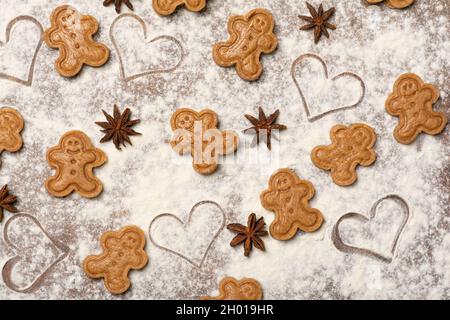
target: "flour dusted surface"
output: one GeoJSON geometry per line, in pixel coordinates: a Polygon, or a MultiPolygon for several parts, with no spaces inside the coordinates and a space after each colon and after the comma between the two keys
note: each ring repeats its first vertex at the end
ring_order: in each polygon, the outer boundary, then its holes
{"type": "MultiPolygon", "coordinates": [[[[18,294],[0,283],[0,297],[4,299],[90,298],[145,299],[195,299],[204,294],[214,294],[220,279],[226,276],[255,278],[262,283],[265,299],[325,298],[450,298],[449,238],[450,144],[449,129],[438,137],[422,136],[411,146],[399,145],[391,135],[398,120],[385,113],[384,103],[398,75],[411,71],[440,88],[441,98],[435,108],[449,114],[449,4],[445,1],[418,0],[407,10],[392,10],[385,6],[366,6],[359,1],[324,1],[324,8],[336,6],[337,11],[332,21],[338,26],[329,39],[324,38],[315,46],[311,33],[298,30],[302,23],[296,16],[308,12],[303,1],[275,1],[209,0],[205,12],[198,14],[180,8],[176,14],[163,18],[154,12],[149,1],[133,1],[135,11],[147,24],[148,40],[163,34],[179,39],[186,54],[181,66],[171,73],[150,75],[125,83],[120,79],[118,56],[109,39],[109,27],[117,15],[112,7],[104,8],[101,1],[72,0],[71,4],[81,12],[95,16],[100,23],[100,31],[96,39],[111,48],[110,62],[98,69],[88,67],[75,79],[64,79],[57,74],[53,65],[58,53],[44,45],[38,54],[31,88],[0,78],[0,106],[10,106],[19,110],[25,120],[24,147],[20,153],[1,154],[0,183],[9,183],[12,193],[19,197],[18,209],[36,217],[51,236],[70,247],[71,253],[52,270],[39,289],[30,294],[18,294]],[[104,231],[135,223],[147,233],[151,220],[162,213],[172,213],[184,221],[197,201],[208,200],[217,202],[227,214],[227,223],[244,222],[251,211],[263,216],[269,224],[274,214],[263,209],[259,200],[259,193],[266,189],[269,176],[280,167],[292,167],[301,178],[311,181],[317,190],[311,205],[324,213],[325,223],[317,233],[297,235],[292,241],[282,242],[265,237],[267,252],[254,251],[249,259],[244,257],[241,249],[228,246],[233,234],[224,230],[213,245],[201,270],[148,242],[149,265],[143,270],[129,273],[133,288],[123,296],[112,297],[100,282],[85,277],[81,265],[85,256],[100,252],[99,237],[104,231]],[[175,154],[166,142],[170,137],[169,117],[178,107],[211,108],[219,115],[220,128],[241,131],[249,126],[244,114],[255,114],[260,104],[268,113],[280,109],[280,122],[288,126],[270,155],[265,147],[239,150],[236,161],[229,161],[210,177],[200,176],[192,169],[189,156],[184,159],[175,154]],[[330,239],[332,228],[339,217],[350,211],[368,214],[374,202],[388,194],[398,194],[409,204],[411,216],[400,238],[392,264],[387,264],[364,256],[344,254],[336,249],[330,239]],[[81,199],[76,194],[62,200],[51,197],[44,188],[44,179],[53,173],[45,160],[46,150],[57,143],[61,135],[72,129],[83,130],[108,156],[108,163],[95,171],[106,188],[101,196],[92,200],[81,199]],[[233,69],[224,69],[214,63],[210,54],[213,44],[227,38],[226,21],[231,14],[243,14],[256,7],[268,8],[274,15],[279,45],[277,52],[263,57],[264,74],[258,82],[248,83],[241,80],[233,69]],[[312,123],[308,121],[298,92],[290,75],[291,65],[296,58],[305,53],[316,53],[326,62],[330,76],[349,71],[361,75],[366,87],[365,98],[357,108],[332,114],[312,123]],[[363,122],[375,127],[378,137],[376,148],[378,159],[372,167],[358,169],[358,183],[345,189],[334,185],[328,173],[315,167],[310,160],[310,152],[316,145],[329,143],[329,128],[338,123],[347,124],[363,122]],[[111,112],[114,103],[132,108],[133,116],[143,121],[135,129],[144,135],[133,138],[133,146],[117,151],[112,143],[99,145],[101,134],[94,121],[103,121],[101,109],[111,112]]],[[[140,43],[139,25],[125,20],[114,29],[129,63],[127,73],[133,73],[159,62],[174,65],[174,49],[171,45],[147,46],[140,43]],[[166,52],[167,61],[156,49],[166,52]]],[[[64,1],[48,0],[2,0],[0,35],[2,42],[7,23],[18,15],[32,15],[47,29],[51,11],[64,1]]],[[[29,47],[38,28],[22,26],[35,32],[22,38],[11,36],[11,46],[26,51],[20,58],[5,57],[0,60],[1,70],[25,78],[30,57],[29,47]]],[[[34,250],[36,266],[44,268],[54,253],[48,247],[48,240],[44,239],[34,250]]],[[[392,228],[374,227],[377,234],[369,244],[381,250],[392,237],[392,228]]],[[[323,84],[320,72],[302,74],[301,82],[323,84]]],[[[16,254],[1,240],[0,257],[1,265],[16,254]]],[[[312,98],[320,106],[330,105],[330,94],[318,94],[312,98]]],[[[345,104],[349,97],[331,95],[337,104],[345,104]]],[[[188,253],[196,243],[176,243],[179,251],[184,245],[188,253]]],[[[208,225],[207,215],[199,215],[197,223],[208,225]]],[[[16,278],[19,283],[29,280],[29,273],[16,278]]],[[[243,144],[250,144],[252,136],[242,136],[243,144]]],[[[3,225],[11,214],[6,211],[3,225]]]]}

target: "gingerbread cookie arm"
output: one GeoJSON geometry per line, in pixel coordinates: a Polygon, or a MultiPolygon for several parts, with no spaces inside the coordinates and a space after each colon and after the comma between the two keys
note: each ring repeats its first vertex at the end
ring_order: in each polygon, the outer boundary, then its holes
{"type": "Polygon", "coordinates": [[[278,204],[278,202],[276,199],[277,194],[276,192],[269,189],[267,190],[262,192],[260,196],[260,201],[262,205],[266,210],[273,211],[278,204]]]}
{"type": "Polygon", "coordinates": [[[330,158],[330,156],[331,152],[329,147],[325,146],[317,146],[312,150],[311,155],[311,159],[313,163],[321,169],[330,170],[333,168],[332,162],[330,158]]]}

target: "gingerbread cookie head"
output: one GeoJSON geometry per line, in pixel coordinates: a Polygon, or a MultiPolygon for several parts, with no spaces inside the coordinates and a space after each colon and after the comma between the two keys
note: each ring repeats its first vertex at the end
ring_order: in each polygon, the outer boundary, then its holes
{"type": "Polygon", "coordinates": [[[93,169],[102,165],[106,162],[107,158],[105,153],[101,150],[93,146],[87,135],[80,131],[70,131],[63,135],[58,145],[49,149],[47,153],[47,160],[51,167],[56,169],[55,175],[47,179],[45,183],[46,188],[49,193],[57,197],[63,197],[67,196],[74,191],[78,192],[81,196],[88,198],[93,198],[98,196],[103,190],[103,186],[100,180],[94,176],[93,169]]]}
{"type": "Polygon", "coordinates": [[[244,16],[234,16],[229,19],[228,24],[228,30],[230,37],[228,41],[216,44],[213,49],[213,56],[214,60],[219,66],[226,67],[230,67],[236,65],[236,71],[241,78],[248,81],[254,81],[260,78],[263,68],[260,61],[260,57],[262,53],[272,53],[277,47],[278,41],[273,31],[274,27],[274,20],[272,15],[268,10],[262,9],[254,9],[244,16]]]}
{"type": "Polygon", "coordinates": [[[161,15],[165,16],[170,15],[176,11],[177,7],[184,5],[189,11],[198,12],[204,9],[206,5],[206,0],[152,0],[153,7],[156,12],[161,15]]]}
{"type": "Polygon", "coordinates": [[[442,132],[446,126],[448,121],[446,115],[441,112],[437,112],[433,110],[433,104],[437,102],[439,98],[439,90],[434,86],[430,84],[425,84],[421,78],[414,74],[404,74],[395,82],[393,91],[388,98],[385,105],[387,112],[393,116],[399,117],[399,123],[394,131],[394,136],[397,141],[403,144],[412,144],[420,133],[426,133],[432,135],[436,135],[442,132]]]}
{"type": "Polygon", "coordinates": [[[330,170],[333,181],[338,185],[343,186],[349,186],[356,182],[357,178],[356,169],[358,165],[365,166],[370,166],[376,161],[376,154],[373,148],[377,138],[374,129],[367,125],[363,124],[355,124],[349,127],[341,125],[334,126],[331,131],[330,136],[332,144],[328,146],[319,146],[313,149],[311,156],[313,163],[318,167],[325,170],[330,170]]]}
{"type": "Polygon", "coordinates": [[[176,111],[171,118],[171,125],[174,135],[170,143],[173,149],[180,154],[190,153],[193,159],[193,169],[200,174],[207,175],[214,173],[218,169],[219,156],[230,154],[236,152],[238,145],[238,134],[232,131],[220,131],[218,128],[218,119],[217,115],[214,111],[207,109],[198,112],[194,110],[186,108],[181,108],[176,111]]]}
{"type": "Polygon", "coordinates": [[[92,37],[98,30],[98,22],[94,17],[80,14],[75,8],[67,5],[63,5],[56,8],[50,17],[51,27],[45,31],[43,36],[45,41],[49,47],[59,49],[60,54],[55,63],[55,67],[60,74],[65,77],[72,77],[77,75],[81,70],[84,64],[95,67],[99,67],[106,63],[109,57],[109,49],[103,44],[94,41],[92,37]]]}
{"type": "Polygon", "coordinates": [[[302,180],[290,169],[280,169],[273,174],[269,181],[269,188],[263,192],[260,197],[262,206],[266,209],[275,212],[275,218],[270,227],[270,232],[273,237],[278,240],[288,240],[294,237],[299,229],[304,232],[313,232],[319,229],[323,222],[323,218],[322,214],[319,210],[311,208],[308,201],[314,196],[315,190],[312,184],[308,181],[302,180]]]}
{"type": "Polygon", "coordinates": [[[101,238],[101,244],[103,251],[100,255],[93,255],[86,257],[83,263],[83,267],[86,274],[91,278],[104,278],[104,284],[109,291],[114,294],[121,294],[128,290],[131,284],[129,279],[128,274],[131,269],[141,269],[145,267],[148,262],[148,257],[144,249],[146,241],[144,232],[139,228],[135,226],[127,226],[117,232],[113,231],[109,231],[103,234],[101,238]]]}
{"type": "Polygon", "coordinates": [[[226,277],[220,282],[219,287],[219,296],[215,297],[208,296],[204,296],[200,297],[200,300],[262,300],[263,292],[260,284],[257,280],[249,278],[245,278],[239,281],[234,278],[230,277],[226,277]]]}
{"type": "Polygon", "coordinates": [[[5,107],[0,109],[0,154],[4,151],[12,152],[16,152],[22,148],[23,143],[21,133],[24,127],[24,121],[22,117],[18,111],[11,108],[5,107]]]}

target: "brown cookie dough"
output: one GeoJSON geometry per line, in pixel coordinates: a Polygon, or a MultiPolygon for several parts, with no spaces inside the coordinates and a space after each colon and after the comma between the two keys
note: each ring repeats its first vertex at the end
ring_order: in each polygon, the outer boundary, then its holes
{"type": "Polygon", "coordinates": [[[210,109],[206,109],[199,112],[188,108],[180,108],[172,115],[171,122],[171,127],[174,133],[174,137],[170,142],[173,149],[180,154],[191,153],[193,160],[193,169],[200,174],[207,175],[214,173],[218,169],[219,156],[230,154],[236,152],[238,145],[238,136],[236,132],[232,131],[220,131],[218,128],[218,117],[216,113],[210,109]]]}
{"type": "Polygon", "coordinates": [[[213,56],[214,60],[219,66],[226,67],[236,66],[236,71],[241,78],[248,81],[254,81],[260,78],[263,68],[260,59],[262,53],[268,54],[272,52],[277,48],[278,42],[277,38],[273,31],[275,23],[272,15],[268,10],[259,8],[251,11],[243,16],[232,16],[228,22],[228,31],[231,37],[225,42],[221,42],[215,45],[213,49],[213,56]]]}
{"type": "Polygon", "coordinates": [[[394,131],[394,136],[397,141],[403,144],[411,144],[417,137],[421,133],[426,133],[432,135],[436,135],[442,132],[445,128],[448,121],[446,115],[441,112],[437,112],[433,110],[433,104],[437,102],[439,98],[439,89],[430,84],[425,84],[420,77],[414,74],[409,73],[401,75],[394,85],[393,91],[388,98],[385,105],[387,111],[391,116],[399,117],[399,123],[394,131]]]}
{"type": "Polygon", "coordinates": [[[109,58],[109,49],[103,44],[94,41],[92,37],[98,30],[98,22],[94,17],[87,15],[83,15],[74,8],[68,5],[64,5],[56,8],[50,17],[51,27],[45,31],[43,38],[47,45],[51,48],[59,49],[60,54],[55,63],[55,67],[59,74],[65,77],[72,77],[77,75],[81,70],[84,64],[95,67],[103,66],[109,58]]]}
{"type": "Polygon", "coordinates": [[[315,190],[312,184],[308,181],[302,180],[290,169],[280,169],[271,176],[269,182],[269,188],[263,192],[260,196],[261,203],[263,207],[275,213],[275,218],[270,227],[270,233],[276,240],[288,240],[293,238],[299,229],[304,232],[313,232],[319,229],[323,222],[323,214],[318,210],[310,207],[309,200],[313,198],[315,190]]]}
{"type": "Polygon", "coordinates": [[[215,297],[208,296],[204,296],[200,297],[200,300],[262,300],[263,292],[260,284],[257,280],[249,278],[245,278],[239,281],[231,277],[227,277],[222,279],[219,285],[219,296],[215,297]]]}
{"type": "Polygon", "coordinates": [[[161,15],[165,16],[170,15],[176,11],[177,7],[184,5],[189,11],[198,12],[204,9],[206,5],[206,0],[152,0],[153,7],[156,12],[161,15]]]}
{"type": "Polygon", "coordinates": [[[377,137],[374,129],[367,125],[363,124],[354,124],[348,127],[341,125],[336,125],[331,129],[330,136],[332,143],[327,146],[319,146],[313,149],[311,156],[313,163],[318,167],[325,170],[330,170],[333,181],[338,185],[343,186],[349,186],[356,182],[357,178],[356,169],[358,165],[369,166],[375,162],[376,158],[376,154],[373,148],[376,142],[377,137]]]}
{"type": "Polygon", "coordinates": [[[103,186],[100,180],[94,176],[93,169],[102,165],[106,162],[107,158],[106,154],[101,150],[93,146],[87,135],[80,131],[70,131],[62,136],[57,146],[50,148],[47,153],[47,160],[51,167],[56,169],[56,174],[46,180],[45,185],[48,192],[54,196],[59,197],[65,197],[75,191],[79,193],[82,197],[91,198],[97,197],[103,191],[103,186]]]}
{"type": "Polygon", "coordinates": [[[135,226],[127,226],[118,231],[109,231],[103,234],[100,241],[103,252],[99,255],[93,255],[86,257],[83,263],[83,268],[86,274],[91,278],[104,278],[105,287],[113,294],[121,294],[128,290],[131,285],[128,274],[131,269],[141,269],[145,267],[148,262],[148,257],[144,249],[146,241],[144,232],[139,228],[135,226]]]}

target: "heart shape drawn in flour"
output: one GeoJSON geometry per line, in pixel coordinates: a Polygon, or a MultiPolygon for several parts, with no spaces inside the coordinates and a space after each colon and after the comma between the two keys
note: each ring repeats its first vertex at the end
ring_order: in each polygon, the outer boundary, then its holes
{"type": "Polygon", "coordinates": [[[338,250],[345,253],[360,254],[380,260],[387,263],[391,263],[393,259],[398,242],[410,216],[409,206],[404,199],[397,195],[389,195],[377,201],[372,207],[368,217],[359,213],[351,212],[344,215],[336,222],[331,235],[333,243],[338,250]],[[342,239],[339,228],[343,221],[350,219],[364,223],[369,223],[377,217],[378,210],[381,204],[386,201],[394,201],[400,206],[398,211],[403,216],[400,224],[395,234],[390,247],[390,255],[383,254],[369,249],[350,245],[345,243],[342,239]]]}
{"type": "MultiPolygon", "coordinates": [[[[352,72],[344,72],[336,75],[330,79],[327,65],[321,57],[315,54],[307,53],[299,57],[293,62],[291,70],[291,75],[301,97],[304,109],[307,115],[308,121],[313,122],[320,119],[325,116],[335,112],[355,108],[364,100],[366,90],[366,86],[362,78],[358,75],[352,72]],[[360,85],[360,94],[353,99],[356,101],[350,101],[341,106],[327,106],[327,109],[315,114],[313,111],[314,106],[308,101],[300,83],[300,79],[297,75],[297,71],[301,63],[307,60],[314,60],[320,62],[323,69],[324,80],[329,81],[333,84],[337,84],[338,81],[343,81],[347,80],[347,84],[351,84],[351,81],[360,85]]],[[[343,85],[341,91],[337,92],[333,92],[333,94],[341,96],[349,93],[344,90],[349,90],[349,85],[343,85]]],[[[311,81],[311,83],[319,83],[319,81],[311,81]]],[[[324,90],[322,90],[318,93],[322,95],[324,90]]],[[[336,101],[335,99],[329,103],[336,101]]]]}
{"type": "Polygon", "coordinates": [[[5,42],[0,41],[0,49],[9,43],[11,35],[12,30],[15,25],[21,22],[27,21],[32,23],[38,27],[39,31],[39,40],[38,40],[29,66],[28,71],[27,79],[22,79],[18,77],[8,74],[4,72],[0,72],[0,78],[6,79],[26,86],[31,86],[32,84],[35,64],[38,53],[42,45],[43,40],[42,35],[44,31],[42,26],[39,21],[34,18],[34,17],[23,15],[15,18],[9,22],[6,28],[5,35],[5,42]]]}
{"type": "Polygon", "coordinates": [[[22,293],[28,293],[32,292],[38,288],[56,265],[67,257],[70,251],[69,247],[51,237],[36,218],[28,214],[20,213],[22,214],[17,214],[10,218],[5,224],[3,233],[5,242],[15,251],[17,255],[8,260],[4,265],[2,271],[2,275],[5,285],[12,290],[22,293]],[[15,267],[16,267],[21,263],[27,264],[27,254],[31,255],[37,252],[36,251],[27,253],[20,245],[13,243],[9,235],[9,229],[11,224],[15,222],[17,223],[24,219],[31,220],[31,223],[37,227],[42,236],[47,238],[51,243],[60,253],[56,259],[48,265],[45,268],[30,284],[24,287],[21,287],[16,284],[12,278],[12,273],[15,267]]]}
{"type": "MultiPolygon", "coordinates": [[[[224,211],[218,203],[211,201],[201,201],[193,206],[185,222],[176,216],[170,213],[161,214],[155,217],[150,224],[149,229],[149,236],[150,240],[156,247],[180,257],[199,269],[203,267],[209,252],[225,226],[226,220],[226,215],[224,211]],[[166,224],[170,218],[177,224],[181,226],[185,232],[191,224],[195,215],[199,215],[202,208],[207,206],[212,206],[221,216],[217,215],[222,220],[218,220],[217,229],[211,230],[213,231],[210,239],[203,239],[201,234],[194,233],[195,239],[198,243],[190,242],[189,245],[195,251],[201,250],[195,247],[199,242],[203,243],[207,243],[207,246],[201,254],[201,258],[199,262],[193,258],[174,249],[169,248],[168,245],[161,245],[160,242],[155,239],[154,232],[154,228],[158,221],[166,220],[166,224]]],[[[174,238],[167,240],[171,243],[177,243],[177,239],[174,238]]],[[[202,225],[206,228],[211,226],[211,222],[206,225],[202,225]]]]}
{"type": "Polygon", "coordinates": [[[165,73],[171,72],[177,69],[181,64],[184,59],[185,55],[183,47],[180,41],[174,37],[166,35],[162,35],[149,40],[147,38],[148,31],[147,30],[147,26],[144,20],[140,17],[134,14],[130,13],[125,13],[120,15],[112,22],[109,33],[111,41],[117,53],[119,59],[120,71],[120,76],[123,81],[128,82],[144,76],[152,74],[165,73]],[[152,69],[144,70],[135,74],[132,74],[127,76],[126,73],[123,53],[122,53],[114,35],[114,30],[117,23],[124,18],[130,18],[136,20],[140,25],[143,32],[143,41],[148,45],[154,44],[160,41],[165,41],[172,42],[176,46],[180,53],[180,57],[176,64],[172,66],[158,68],[152,69]]]}

